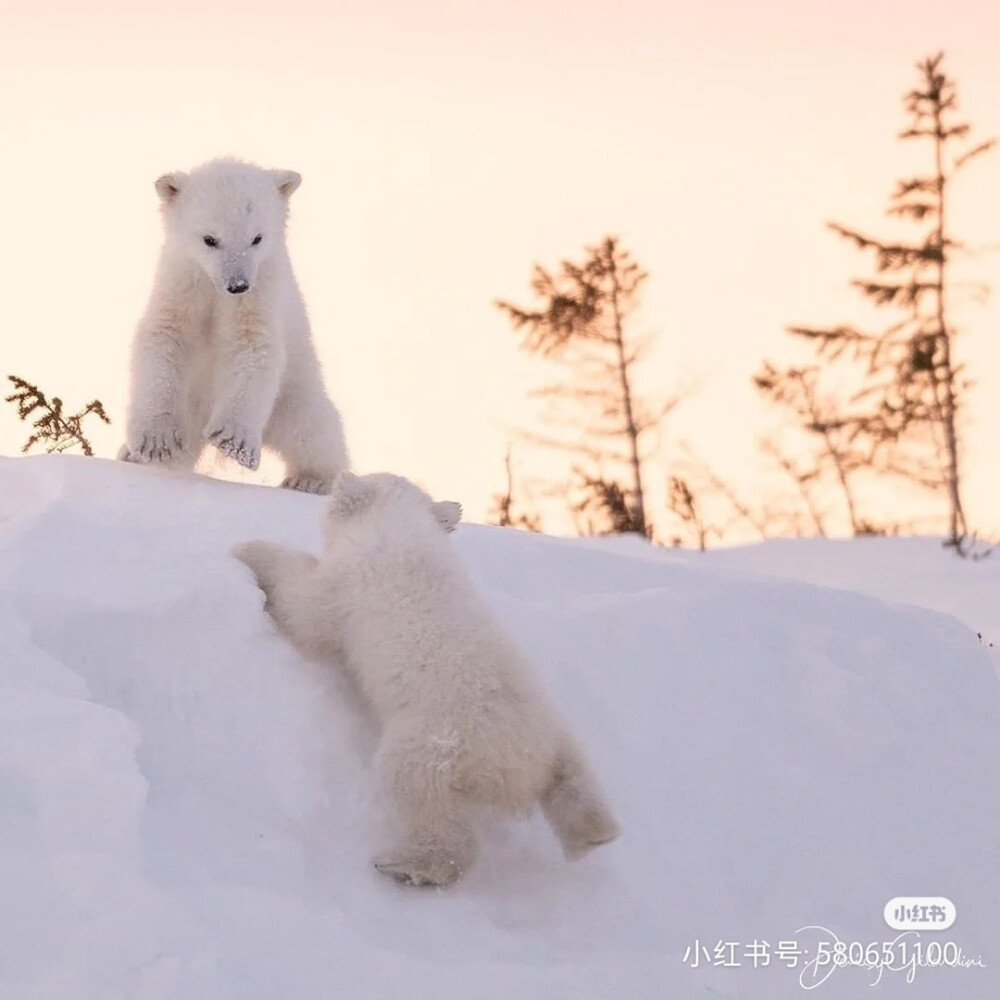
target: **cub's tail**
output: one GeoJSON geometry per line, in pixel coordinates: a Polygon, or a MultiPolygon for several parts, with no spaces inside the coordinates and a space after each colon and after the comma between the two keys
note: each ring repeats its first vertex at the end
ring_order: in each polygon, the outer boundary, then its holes
{"type": "Polygon", "coordinates": [[[557,756],[549,785],[540,796],[540,802],[544,815],[560,841],[566,858],[574,861],[598,846],[611,842],[619,836],[621,831],[596,783],[575,747],[566,742],[557,756]]]}

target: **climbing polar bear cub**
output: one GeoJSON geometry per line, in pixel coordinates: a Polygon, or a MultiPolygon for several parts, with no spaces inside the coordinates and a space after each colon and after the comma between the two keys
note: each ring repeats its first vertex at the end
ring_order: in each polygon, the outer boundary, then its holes
{"type": "Polygon", "coordinates": [[[153,291],[133,340],[131,393],[126,438],[120,457],[139,463],[162,463],[177,468],[193,468],[206,441],[250,470],[258,467],[263,445],[276,450],[286,462],[285,486],[310,492],[327,492],[334,476],[348,466],[341,417],[325,393],[304,305],[291,266],[284,238],[289,199],[302,180],[296,172],[264,169],[234,160],[215,160],[190,172],[166,174],[156,181],[166,230],[153,291]]]}
{"type": "Polygon", "coordinates": [[[346,472],[335,480],[325,521],[326,548],[321,559],[259,541],[239,545],[233,553],[250,567],[266,597],[266,607],[284,634],[306,655],[343,664],[379,718],[383,730],[375,766],[404,833],[398,847],[374,861],[378,871],[414,885],[446,885],[459,878],[472,862],[476,847],[469,815],[480,805],[506,815],[523,815],[538,802],[570,859],[616,838],[619,829],[571,737],[535,685],[525,659],[486,608],[450,546],[446,533],[455,527],[461,514],[458,504],[433,501],[408,480],[387,474],[358,477],[346,472]]]}

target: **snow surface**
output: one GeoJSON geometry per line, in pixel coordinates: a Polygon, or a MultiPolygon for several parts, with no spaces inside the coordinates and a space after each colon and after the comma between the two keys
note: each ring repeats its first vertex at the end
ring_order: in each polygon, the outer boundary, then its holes
{"type": "Polygon", "coordinates": [[[713,550],[699,555],[710,564],[791,578],[820,585],[853,590],[886,600],[922,606],[954,615],[980,635],[1000,672],[1000,549],[982,543],[975,548],[981,559],[961,559],[934,538],[860,538],[836,540],[820,539],[776,540],[745,547],[713,550]]]}
{"type": "Polygon", "coordinates": [[[496,611],[531,653],[610,792],[624,835],[580,862],[567,865],[542,819],[490,826],[477,867],[449,891],[409,891],[377,876],[369,859],[392,835],[368,769],[375,736],[333,670],[303,661],[276,635],[247,570],[228,555],[234,542],[256,537],[317,549],[320,498],[91,459],[60,456],[0,460],[0,996],[4,1000],[565,1000],[801,997],[808,974],[773,960],[767,968],[690,967],[686,950],[722,941],[791,940],[813,949],[823,926],[847,943],[892,941],[881,910],[899,895],[945,895],[957,904],[956,925],[923,939],[951,940],[986,967],[918,969],[913,983],[889,971],[872,991],[870,970],[841,969],[815,989],[817,996],[981,1000],[1000,996],[1000,876],[998,870],[1000,687],[982,643],[954,617],[728,567],[722,561],[470,526],[460,527],[453,542],[496,611]]]}

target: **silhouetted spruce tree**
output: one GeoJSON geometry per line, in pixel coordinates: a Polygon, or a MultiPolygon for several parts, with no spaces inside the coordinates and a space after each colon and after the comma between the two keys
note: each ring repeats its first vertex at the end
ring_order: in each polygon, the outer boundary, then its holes
{"type": "Polygon", "coordinates": [[[599,533],[612,534],[640,533],[636,510],[625,490],[616,480],[599,475],[589,474],[578,466],[573,468],[577,486],[582,488],[580,498],[571,504],[572,513],[582,516],[590,527],[589,533],[594,533],[595,525],[599,533]]]}
{"type": "Polygon", "coordinates": [[[851,487],[852,476],[861,469],[900,476],[946,495],[948,507],[948,543],[961,552],[969,531],[962,503],[960,414],[969,382],[955,356],[956,328],[950,313],[954,298],[949,266],[961,245],[951,231],[948,211],[951,183],[970,161],[993,147],[995,140],[969,143],[970,124],[957,120],[957,85],[942,69],[942,53],[918,63],[919,84],[903,98],[910,122],[899,138],[924,144],[929,162],[927,173],[899,181],[890,199],[888,213],[913,224],[917,230],[910,240],[883,240],[832,222],[829,228],[874,258],[874,276],[851,282],[872,305],[895,310],[899,315],[884,332],[872,333],[847,325],[823,328],[793,326],[788,332],[813,344],[821,364],[780,370],[767,363],[755,382],[766,396],[792,409],[802,427],[818,442],[818,463],[835,471],[846,500],[854,532],[870,528],[858,515],[851,487]],[[854,362],[860,388],[848,398],[832,402],[819,391],[819,381],[829,362],[854,362]]]}
{"type": "Polygon", "coordinates": [[[521,346],[529,352],[562,363],[569,372],[567,380],[539,391],[535,395],[573,409],[550,420],[574,436],[574,440],[535,437],[536,441],[567,450],[585,462],[574,464],[575,485],[583,497],[570,505],[575,512],[599,512],[604,531],[635,532],[651,538],[652,532],[643,484],[644,438],[677,401],[672,400],[655,412],[634,393],[634,372],[647,344],[632,332],[628,322],[637,304],[639,290],[648,276],[614,237],[607,237],[599,244],[587,247],[582,263],[564,260],[555,274],[536,264],[531,284],[538,305],[528,309],[503,301],[495,302],[521,334],[521,346]]]}
{"type": "Polygon", "coordinates": [[[50,401],[37,386],[12,374],[8,378],[16,390],[4,400],[16,405],[19,419],[24,420],[36,416],[32,424],[34,430],[21,450],[26,453],[37,444],[43,445],[48,453],[63,452],[74,447],[80,447],[84,454],[89,456],[93,454],[92,446],[82,432],[82,422],[87,416],[92,414],[107,424],[111,423],[100,400],[94,400],[76,414],[64,415],[62,400],[55,396],[50,401]]]}

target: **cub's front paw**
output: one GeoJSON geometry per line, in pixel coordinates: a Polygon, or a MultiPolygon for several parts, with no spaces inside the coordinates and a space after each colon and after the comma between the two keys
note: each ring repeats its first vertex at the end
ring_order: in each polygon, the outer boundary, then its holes
{"type": "Polygon", "coordinates": [[[274,564],[277,547],[270,543],[262,541],[248,541],[236,545],[230,550],[233,556],[250,568],[258,582],[268,575],[267,571],[274,564]]]}
{"type": "Polygon", "coordinates": [[[261,435],[253,433],[243,425],[230,420],[218,424],[210,424],[205,433],[206,439],[221,452],[234,460],[247,469],[256,470],[260,465],[261,435]]]}
{"type": "Polygon", "coordinates": [[[136,431],[130,434],[128,443],[122,447],[119,456],[127,461],[143,464],[168,462],[183,450],[184,442],[181,426],[177,420],[171,416],[159,416],[139,425],[136,431]]]}
{"type": "Polygon", "coordinates": [[[313,494],[328,495],[331,491],[332,481],[329,477],[312,476],[308,474],[302,475],[289,475],[281,482],[281,488],[313,494]]]}

